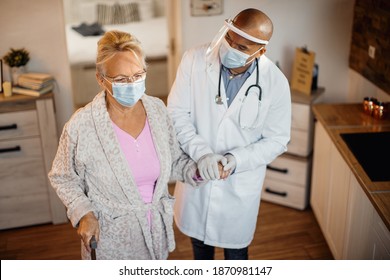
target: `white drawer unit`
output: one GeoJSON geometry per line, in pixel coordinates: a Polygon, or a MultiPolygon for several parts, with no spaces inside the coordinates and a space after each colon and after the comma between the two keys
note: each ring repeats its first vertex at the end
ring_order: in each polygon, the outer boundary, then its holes
{"type": "Polygon", "coordinates": [[[311,158],[313,146],[314,124],[314,118],[311,109],[312,104],[320,101],[324,89],[320,88],[309,96],[298,92],[292,92],[292,111],[291,138],[287,147],[288,151],[284,154],[280,156],[267,166],[267,171],[262,193],[263,200],[302,210],[306,208],[309,202],[311,174],[311,158]]]}
{"type": "Polygon", "coordinates": [[[53,94],[49,93],[39,98],[17,95],[7,98],[0,96],[0,178],[1,182],[0,189],[0,229],[6,229],[45,223],[62,223],[67,221],[65,208],[50,185],[47,176],[57,149],[58,142],[53,103],[53,94]]]}
{"type": "Polygon", "coordinates": [[[298,103],[293,101],[292,106],[291,138],[288,147],[288,153],[304,157],[309,156],[312,151],[313,143],[313,117],[311,111],[311,104],[303,103],[298,103]]]}
{"type": "Polygon", "coordinates": [[[309,197],[306,188],[310,179],[311,162],[311,158],[300,158],[286,154],[286,155],[279,157],[267,166],[267,173],[263,188],[262,200],[274,202],[302,210],[307,206],[309,197]]]}

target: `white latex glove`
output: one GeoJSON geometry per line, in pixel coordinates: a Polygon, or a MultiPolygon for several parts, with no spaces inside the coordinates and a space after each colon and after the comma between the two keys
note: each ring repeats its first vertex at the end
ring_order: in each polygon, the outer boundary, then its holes
{"type": "Polygon", "coordinates": [[[220,179],[220,175],[218,169],[218,162],[222,162],[222,165],[226,165],[227,162],[225,157],[221,155],[217,154],[213,154],[212,153],[204,155],[200,158],[197,164],[198,164],[198,168],[200,176],[205,180],[211,180],[220,179]]]}
{"type": "Polygon", "coordinates": [[[236,161],[235,157],[231,154],[226,154],[225,157],[227,161],[227,162],[226,166],[225,164],[223,170],[226,171],[230,170],[230,174],[235,170],[237,162],[236,161]]]}

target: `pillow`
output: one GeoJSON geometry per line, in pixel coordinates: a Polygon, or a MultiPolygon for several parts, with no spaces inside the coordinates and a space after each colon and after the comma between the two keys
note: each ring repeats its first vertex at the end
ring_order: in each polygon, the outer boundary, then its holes
{"type": "Polygon", "coordinates": [[[97,4],[97,11],[96,9],[97,15],[97,23],[101,24],[102,25],[111,24],[114,14],[114,10],[112,5],[101,4],[97,4]]]}
{"type": "Polygon", "coordinates": [[[140,18],[138,10],[138,3],[132,3],[122,4],[116,3],[113,5],[101,4],[97,4],[97,22],[102,25],[113,24],[121,24],[131,22],[140,21],[140,18]]]}
{"type": "Polygon", "coordinates": [[[140,18],[138,8],[138,4],[136,3],[129,3],[127,4],[122,4],[124,5],[116,4],[114,6],[114,15],[112,20],[112,24],[124,24],[124,23],[140,21],[140,18]]]}
{"type": "MultiPolygon", "coordinates": [[[[155,17],[155,7],[154,0],[119,0],[117,1],[121,4],[133,3],[137,3],[138,5],[138,7],[140,19],[142,21],[148,20],[155,17]]],[[[162,1],[160,0],[159,0],[157,1],[162,1]]]]}

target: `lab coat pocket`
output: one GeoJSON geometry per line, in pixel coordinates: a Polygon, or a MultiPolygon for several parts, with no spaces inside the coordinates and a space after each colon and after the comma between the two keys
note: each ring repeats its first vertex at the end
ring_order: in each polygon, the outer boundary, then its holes
{"type": "Polygon", "coordinates": [[[257,126],[258,124],[258,120],[261,107],[261,101],[259,101],[257,95],[253,93],[251,95],[250,93],[246,96],[245,96],[241,102],[238,117],[238,121],[241,128],[253,128],[257,126]]]}
{"type": "Polygon", "coordinates": [[[268,109],[270,103],[266,100],[259,100],[257,94],[249,92],[249,93],[241,102],[240,107],[238,111],[237,118],[238,123],[241,129],[248,130],[248,131],[259,130],[263,126],[268,109]]]}

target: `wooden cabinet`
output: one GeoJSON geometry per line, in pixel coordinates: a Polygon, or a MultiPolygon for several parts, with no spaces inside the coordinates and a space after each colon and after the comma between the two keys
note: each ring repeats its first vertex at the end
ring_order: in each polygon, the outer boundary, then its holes
{"type": "Polygon", "coordinates": [[[316,91],[310,96],[297,92],[292,91],[292,109],[291,138],[288,147],[288,151],[276,159],[267,166],[267,172],[263,188],[262,199],[268,201],[291,207],[302,210],[306,208],[308,204],[310,191],[311,165],[312,160],[311,155],[313,147],[313,141],[314,119],[311,109],[312,104],[318,102],[321,98],[324,89],[322,88],[316,91]]]}
{"type": "Polygon", "coordinates": [[[327,229],[323,227],[327,219],[328,201],[327,197],[328,197],[330,181],[330,173],[331,159],[330,155],[331,147],[331,139],[327,135],[325,129],[320,125],[316,125],[315,132],[314,149],[316,149],[313,155],[312,182],[315,182],[315,187],[311,186],[311,206],[313,210],[316,215],[317,220],[323,232],[327,229]]]}
{"type": "Polygon", "coordinates": [[[343,259],[363,259],[386,260],[390,260],[390,232],[385,225],[370,201],[353,174],[351,174],[350,189],[348,205],[347,219],[345,237],[346,237],[343,255],[343,259]]]}
{"type": "Polygon", "coordinates": [[[311,206],[323,233],[332,252],[334,257],[338,259],[342,258],[347,208],[347,204],[345,203],[348,199],[351,172],[339,153],[322,125],[317,123],[315,129],[314,151],[313,162],[313,169],[311,189],[311,206]]]}
{"type": "Polygon", "coordinates": [[[374,215],[372,221],[372,229],[373,229],[370,247],[371,248],[369,256],[372,255],[372,259],[377,260],[390,260],[390,233],[380,217],[379,217],[378,213],[374,211],[374,215]]]}
{"type": "Polygon", "coordinates": [[[347,215],[347,205],[349,190],[351,172],[341,156],[338,152],[335,146],[331,143],[330,153],[331,161],[330,170],[330,185],[326,186],[328,189],[327,203],[325,227],[326,231],[325,236],[328,236],[328,244],[336,259],[341,259],[343,252],[344,237],[347,215]]]}
{"type": "Polygon", "coordinates": [[[311,187],[311,195],[310,202],[314,213],[335,259],[390,259],[390,233],[375,209],[353,173],[334,144],[321,123],[317,121],[315,131],[313,166],[313,171],[311,187]]]}
{"type": "Polygon", "coordinates": [[[0,97],[0,178],[1,182],[0,193],[0,229],[4,229],[50,222],[57,223],[67,222],[65,208],[50,185],[47,176],[57,149],[58,141],[53,103],[53,96],[51,93],[39,98],[16,95],[8,98],[0,97]]]}
{"type": "Polygon", "coordinates": [[[345,249],[343,253],[343,259],[371,259],[372,255],[372,241],[369,239],[373,239],[372,232],[372,228],[370,225],[372,224],[375,210],[368,198],[354,176],[351,173],[350,186],[350,192],[348,201],[347,222],[346,227],[347,229],[345,233],[347,237],[345,249]]]}

